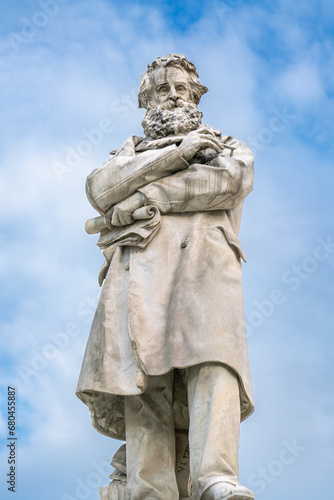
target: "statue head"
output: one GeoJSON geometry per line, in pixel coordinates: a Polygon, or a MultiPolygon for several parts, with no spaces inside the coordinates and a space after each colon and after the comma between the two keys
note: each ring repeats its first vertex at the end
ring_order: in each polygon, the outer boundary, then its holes
{"type": "Polygon", "coordinates": [[[209,90],[201,84],[195,67],[183,54],[170,54],[163,57],[159,57],[152,62],[142,76],[141,81],[140,90],[138,96],[138,102],[140,108],[152,109],[165,102],[166,103],[180,99],[186,102],[198,105],[202,95],[209,90]]]}
{"type": "Polygon", "coordinates": [[[202,113],[198,111],[197,106],[201,97],[208,89],[200,84],[198,75],[195,67],[183,54],[170,54],[164,57],[155,59],[142,76],[138,97],[139,107],[147,109],[142,125],[146,136],[155,139],[171,135],[184,134],[199,127],[201,123],[202,113]]]}

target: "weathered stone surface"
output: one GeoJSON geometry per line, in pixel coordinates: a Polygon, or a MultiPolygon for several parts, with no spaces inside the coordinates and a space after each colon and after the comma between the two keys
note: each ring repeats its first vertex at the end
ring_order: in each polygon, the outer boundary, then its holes
{"type": "Polygon", "coordinates": [[[252,492],[238,486],[238,450],[240,422],[252,413],[253,405],[243,306],[241,261],[246,259],[238,238],[244,198],[253,190],[253,155],[246,144],[201,123],[202,113],[196,109],[201,97],[207,90],[199,81],[195,66],[182,55],[172,54],[155,60],[143,75],[138,98],[139,106],[148,109],[142,124],[146,137],[130,136],[101,168],[93,171],[87,180],[87,197],[100,216],[87,222],[86,229],[90,234],[100,232],[99,245],[106,259],[100,273],[101,295],[92,326],[77,387],[77,396],[89,406],[95,428],[108,436],[127,441],[113,459],[114,470],[111,486],[100,488],[100,500],[131,498],[163,498],[167,500],[194,498],[244,500],[252,498],[252,492]],[[216,484],[223,485],[220,492],[216,484]]]}
{"type": "Polygon", "coordinates": [[[121,483],[118,483],[114,482],[116,483],[112,483],[108,486],[103,486],[99,488],[99,490],[100,500],[128,500],[126,489],[126,485],[121,483]]]}

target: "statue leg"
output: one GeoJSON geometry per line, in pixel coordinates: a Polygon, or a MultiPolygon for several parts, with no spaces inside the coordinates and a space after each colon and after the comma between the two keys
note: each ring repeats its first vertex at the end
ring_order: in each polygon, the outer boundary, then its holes
{"type": "Polygon", "coordinates": [[[178,500],[179,496],[175,472],[175,439],[173,409],[173,372],[161,376],[149,377],[148,386],[144,394],[137,396],[128,396],[124,397],[125,405],[127,485],[131,500],[178,500]]]}
{"type": "Polygon", "coordinates": [[[238,485],[238,457],[240,417],[239,381],[232,371],[220,364],[212,363],[205,363],[187,369],[187,378],[190,424],[189,432],[190,454],[190,469],[194,496],[195,500],[200,500],[204,492],[213,485],[217,483],[229,483],[233,485],[238,485]]]}

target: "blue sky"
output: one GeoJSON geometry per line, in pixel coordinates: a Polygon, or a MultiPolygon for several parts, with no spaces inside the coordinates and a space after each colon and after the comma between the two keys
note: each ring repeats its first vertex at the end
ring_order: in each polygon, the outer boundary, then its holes
{"type": "Polygon", "coordinates": [[[0,260],[3,282],[1,289],[1,370],[0,424],[2,443],[0,454],[0,498],[13,498],[5,485],[8,452],[5,448],[7,385],[17,388],[18,441],[18,474],[16,500],[98,500],[97,485],[108,484],[108,463],[118,444],[99,434],[91,426],[88,409],[73,395],[98,294],[97,274],[102,261],[95,237],[84,234],[84,220],[95,215],[84,196],[85,177],[131,134],[140,135],[143,110],[137,109],[136,96],[142,73],[154,58],[173,52],[184,53],[197,67],[201,82],[210,89],[200,102],[204,122],[250,144],[256,156],[255,190],[246,201],[240,237],[249,262],[244,265],[245,306],[256,411],[242,426],[240,453],[240,481],[255,490],[257,499],[301,498],[308,500],[328,495],[334,463],[333,322],[334,229],[332,204],[334,185],[333,160],[334,7],[332,1],[255,1],[239,0],[136,2],[130,1],[43,0],[3,2],[0,26],[0,101],[1,109],[0,186],[1,196],[0,260]]]}

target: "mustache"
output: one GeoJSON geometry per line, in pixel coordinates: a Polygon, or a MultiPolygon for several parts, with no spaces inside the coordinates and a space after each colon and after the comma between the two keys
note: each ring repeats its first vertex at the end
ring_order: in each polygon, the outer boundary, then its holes
{"type": "Polygon", "coordinates": [[[176,108],[188,108],[197,109],[197,107],[195,104],[187,102],[180,98],[179,98],[175,100],[169,99],[160,104],[155,108],[158,110],[172,110],[176,108]]]}

